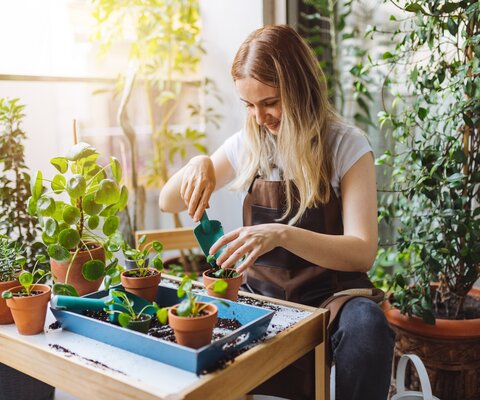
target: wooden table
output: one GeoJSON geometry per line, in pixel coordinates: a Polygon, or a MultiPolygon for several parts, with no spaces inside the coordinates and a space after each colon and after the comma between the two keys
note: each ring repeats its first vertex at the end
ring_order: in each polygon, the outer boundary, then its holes
{"type": "Polygon", "coordinates": [[[329,382],[327,378],[328,371],[325,367],[325,350],[324,339],[326,310],[313,308],[296,304],[246,293],[240,293],[243,295],[288,307],[311,311],[311,314],[286,330],[243,353],[224,369],[206,375],[200,376],[120,349],[61,329],[47,329],[54,319],[49,311],[47,317],[45,333],[32,336],[23,336],[18,334],[15,325],[0,325],[0,362],[23,372],[82,399],[108,400],[117,399],[159,400],[190,399],[206,400],[211,399],[238,399],[301,356],[315,348],[316,358],[316,373],[317,379],[316,400],[328,399],[329,382]],[[69,349],[65,353],[58,349],[69,349]]]}

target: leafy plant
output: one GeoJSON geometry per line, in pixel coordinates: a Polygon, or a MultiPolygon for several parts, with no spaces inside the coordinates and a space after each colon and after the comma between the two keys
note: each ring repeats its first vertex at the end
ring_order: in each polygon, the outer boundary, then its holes
{"type": "Polygon", "coordinates": [[[480,126],[480,10],[476,0],[434,2],[426,0],[416,0],[405,5],[396,1],[392,2],[407,13],[407,19],[400,21],[392,39],[397,44],[394,50],[383,53],[381,63],[389,65],[389,74],[385,79],[384,90],[391,89],[394,99],[390,107],[386,106],[379,116],[380,125],[387,128],[396,145],[395,152],[386,152],[377,162],[391,168],[393,178],[391,204],[382,210],[383,216],[393,221],[398,220],[397,244],[393,251],[395,262],[404,266],[389,283],[395,292],[394,303],[404,314],[421,316],[427,323],[433,323],[440,310],[450,319],[462,318],[466,296],[480,276],[480,126]],[[439,286],[435,290],[431,289],[431,282],[437,282],[439,286]]]}
{"type": "Polygon", "coordinates": [[[18,278],[20,284],[23,288],[21,292],[16,292],[14,295],[10,290],[2,291],[2,299],[8,299],[14,296],[30,296],[34,286],[39,283],[47,277],[50,273],[41,268],[38,268],[39,264],[44,264],[48,261],[45,255],[39,255],[34,266],[32,271],[22,270],[18,278]]]}
{"type": "Polygon", "coordinates": [[[20,246],[17,241],[14,241],[5,236],[0,235],[0,282],[5,282],[15,280],[27,261],[24,255],[24,250],[20,246]]]}
{"type": "Polygon", "coordinates": [[[163,245],[158,241],[152,241],[146,244],[145,245],[146,235],[143,235],[139,240],[139,244],[143,246],[143,250],[139,250],[128,245],[126,241],[123,242],[122,247],[122,251],[127,260],[134,261],[137,267],[136,276],[144,277],[148,275],[148,269],[152,267],[159,271],[163,271],[163,262],[161,257],[161,253],[163,249],[163,245]],[[157,253],[150,262],[148,262],[150,253],[153,249],[157,253]]]}
{"type": "MultiPolygon", "coordinates": [[[[170,176],[169,169],[175,158],[185,159],[189,150],[195,150],[201,153],[208,152],[202,142],[205,137],[205,132],[195,126],[211,123],[218,127],[219,116],[213,108],[204,106],[202,101],[205,96],[212,96],[220,100],[214,82],[210,79],[197,78],[202,54],[199,3],[194,0],[156,0],[149,2],[141,0],[130,0],[119,2],[103,0],[93,0],[92,14],[96,22],[95,31],[91,39],[101,44],[101,50],[104,55],[114,42],[123,41],[130,45],[130,69],[121,78],[119,86],[124,86],[123,99],[120,111],[120,124],[131,146],[132,183],[135,200],[138,204],[134,206],[133,231],[142,229],[143,221],[138,212],[144,207],[140,200],[143,196],[136,170],[137,162],[137,151],[136,134],[127,116],[126,109],[130,95],[135,85],[135,78],[140,78],[144,87],[151,126],[153,154],[146,184],[161,188],[170,176]],[[197,99],[191,105],[181,101],[182,94],[193,89],[201,91],[197,99]],[[185,110],[189,116],[185,128],[174,128],[176,115],[185,110]]],[[[179,218],[175,216],[175,226],[181,226],[179,218]]]]}
{"type": "Polygon", "coordinates": [[[70,261],[66,275],[65,285],[55,284],[53,293],[76,294],[76,290],[68,284],[68,277],[72,264],[80,251],[89,251],[92,244],[105,247],[107,259],[113,259],[107,267],[103,261],[92,258],[82,266],[82,275],[86,280],[93,281],[106,276],[105,283],[107,287],[113,282],[119,282],[119,269],[110,249],[116,250],[113,245],[109,247],[109,238],[116,233],[119,223],[119,218],[116,214],[127,206],[128,192],[126,187],[120,184],[122,176],[122,169],[117,159],[110,157],[110,163],[103,167],[96,163],[99,154],[94,147],[82,142],[73,146],[64,157],[55,157],[49,161],[59,172],[50,180],[44,179],[40,170],[31,184],[32,195],[28,203],[28,209],[31,214],[39,217],[43,231],[42,240],[48,247],[48,255],[58,261],[70,261]],[[107,177],[105,170],[110,170],[113,180],[107,177]],[[50,190],[43,186],[43,182],[49,182],[50,190]],[[68,203],[62,200],[68,198],[68,203]],[[101,227],[101,233],[96,229],[101,227]]]}
{"type": "MultiPolygon", "coordinates": [[[[192,317],[192,318],[200,316],[202,311],[206,308],[209,303],[199,302],[198,296],[194,295],[192,292],[192,281],[188,276],[184,276],[177,290],[177,298],[184,298],[177,307],[176,312],[178,316],[183,317],[192,317]]],[[[214,282],[211,286],[214,292],[224,294],[228,287],[227,281],[219,280],[214,282]]],[[[157,313],[157,317],[162,324],[168,323],[168,311],[169,307],[158,309],[157,313]]],[[[229,307],[228,303],[221,300],[213,300],[211,303],[217,302],[229,307]]]]}
{"type": "Polygon", "coordinates": [[[0,233],[15,239],[24,250],[27,260],[33,260],[39,254],[45,253],[45,248],[38,240],[40,233],[37,218],[30,215],[27,210],[28,199],[31,195],[29,171],[25,163],[24,147],[23,142],[27,137],[25,132],[22,128],[22,121],[25,116],[24,112],[25,106],[21,104],[19,99],[12,99],[0,98],[0,221],[0,233]]]}
{"type": "Polygon", "coordinates": [[[158,311],[159,309],[158,305],[154,302],[151,304],[144,306],[140,311],[136,312],[133,307],[134,306],[133,301],[129,299],[125,292],[116,290],[112,290],[109,294],[113,297],[109,301],[105,303],[107,307],[114,304],[124,309],[124,311],[114,310],[108,307],[105,311],[110,314],[118,313],[118,320],[119,324],[123,327],[127,327],[131,321],[141,321],[144,317],[144,311],[149,308],[153,308],[158,311]]]}
{"type": "Polygon", "coordinates": [[[217,278],[223,278],[225,279],[237,277],[239,276],[235,269],[231,268],[227,269],[220,268],[216,263],[216,258],[214,255],[211,255],[207,256],[207,262],[212,266],[212,270],[211,274],[217,278]]]}

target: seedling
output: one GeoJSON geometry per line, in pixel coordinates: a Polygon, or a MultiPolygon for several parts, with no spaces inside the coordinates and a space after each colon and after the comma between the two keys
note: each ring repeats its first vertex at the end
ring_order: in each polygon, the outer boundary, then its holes
{"type": "MultiPolygon", "coordinates": [[[[152,267],[158,271],[162,271],[164,267],[163,266],[163,262],[161,258],[161,253],[163,249],[163,245],[158,241],[151,241],[143,247],[141,251],[135,248],[130,247],[126,241],[122,245],[122,250],[124,255],[127,259],[135,262],[138,270],[135,276],[144,277],[148,275],[148,268],[152,267]],[[153,248],[157,253],[150,263],[148,261],[148,257],[153,248]]],[[[144,235],[139,239],[139,244],[143,245],[146,240],[146,236],[144,235]]]]}
{"type": "Polygon", "coordinates": [[[23,288],[21,291],[14,294],[9,290],[4,291],[2,294],[2,299],[9,299],[14,296],[30,296],[34,285],[39,283],[43,279],[51,273],[44,270],[38,268],[38,264],[44,264],[47,260],[45,255],[39,255],[37,258],[32,272],[24,270],[23,269],[18,278],[19,282],[23,288]],[[33,281],[37,278],[36,282],[33,281]]]}
{"type": "Polygon", "coordinates": [[[154,302],[145,306],[139,311],[135,312],[134,308],[134,304],[132,300],[128,297],[126,293],[122,291],[112,290],[110,292],[112,298],[104,304],[108,307],[104,310],[110,314],[118,314],[118,320],[119,324],[123,327],[127,327],[131,321],[140,321],[144,320],[146,316],[150,317],[150,315],[144,312],[149,308],[154,308],[157,312],[159,309],[158,305],[154,302]],[[116,310],[111,307],[109,307],[113,305],[116,307],[120,307],[124,309],[124,311],[116,310]]]}
{"type": "Polygon", "coordinates": [[[213,255],[208,255],[207,259],[207,263],[211,265],[213,270],[211,274],[217,278],[221,278],[226,279],[233,278],[239,276],[239,274],[234,270],[236,269],[224,269],[219,267],[216,263],[216,257],[213,255]]]}
{"type": "MultiPolygon", "coordinates": [[[[181,317],[196,317],[201,316],[202,311],[207,307],[208,303],[200,302],[197,296],[192,293],[192,281],[188,276],[184,276],[177,290],[177,297],[181,298],[186,297],[178,306],[176,310],[177,315],[181,317]]],[[[210,286],[214,292],[222,294],[227,290],[228,286],[227,282],[221,280],[213,282],[210,286]]],[[[168,319],[168,311],[169,307],[158,309],[157,314],[158,320],[163,324],[167,323],[168,319]]],[[[220,300],[214,300],[209,303],[219,303],[228,307],[230,306],[227,302],[220,300]]]]}

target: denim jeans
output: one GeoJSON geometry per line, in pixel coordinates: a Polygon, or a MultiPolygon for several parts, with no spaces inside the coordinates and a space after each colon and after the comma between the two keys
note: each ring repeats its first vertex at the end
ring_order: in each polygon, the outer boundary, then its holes
{"type": "MultiPolygon", "coordinates": [[[[357,297],[347,302],[342,309],[331,332],[330,341],[330,349],[335,368],[335,400],[387,400],[390,382],[395,334],[388,324],[380,307],[372,301],[362,297],[357,297]]],[[[313,400],[315,396],[314,366],[315,361],[314,352],[310,352],[253,390],[250,394],[261,394],[280,397],[292,400],[313,400]]]]}
{"type": "Polygon", "coordinates": [[[351,300],[345,304],[332,330],[330,340],[330,348],[335,368],[335,400],[387,400],[390,382],[395,334],[388,324],[380,307],[372,301],[362,297],[358,297],[351,300]]]}

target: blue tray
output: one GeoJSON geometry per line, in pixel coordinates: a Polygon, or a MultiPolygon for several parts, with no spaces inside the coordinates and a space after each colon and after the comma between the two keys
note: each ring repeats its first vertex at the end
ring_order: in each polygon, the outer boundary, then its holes
{"type": "MultiPolygon", "coordinates": [[[[50,309],[55,317],[61,324],[63,329],[82,335],[167,364],[198,374],[215,369],[217,363],[223,359],[227,359],[239,350],[262,336],[266,331],[274,312],[257,307],[226,300],[230,307],[217,303],[219,318],[237,319],[242,326],[230,334],[199,349],[193,349],[130,330],[82,315],[81,312],[50,309]]],[[[176,289],[164,286],[160,283],[157,295],[157,304],[161,307],[170,306],[179,303],[176,293],[176,289]]],[[[108,291],[98,291],[85,296],[89,298],[102,298],[108,295],[108,291]]],[[[200,301],[210,301],[215,298],[205,295],[199,295],[200,301]]],[[[120,285],[116,290],[124,290],[120,285]]]]}

